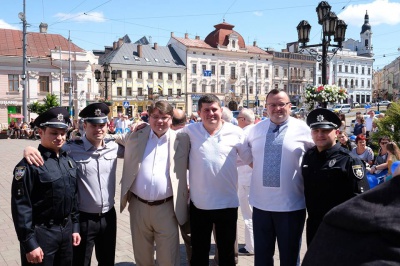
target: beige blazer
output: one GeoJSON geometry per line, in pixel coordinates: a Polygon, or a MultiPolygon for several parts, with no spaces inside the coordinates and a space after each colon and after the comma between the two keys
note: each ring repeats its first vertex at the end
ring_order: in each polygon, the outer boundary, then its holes
{"type": "MultiPolygon", "coordinates": [[[[169,134],[169,144],[170,166],[169,175],[172,183],[174,207],[175,214],[179,224],[182,225],[188,221],[188,192],[187,175],[188,159],[190,147],[190,143],[189,136],[184,133],[177,133],[169,129],[166,134],[169,134]]],[[[143,156],[150,132],[151,128],[148,126],[143,129],[137,131],[124,134],[116,134],[115,136],[116,142],[124,146],[125,147],[123,171],[122,177],[120,183],[121,187],[120,210],[122,212],[126,206],[129,199],[130,192],[128,193],[133,183],[139,172],[143,156]]]]}

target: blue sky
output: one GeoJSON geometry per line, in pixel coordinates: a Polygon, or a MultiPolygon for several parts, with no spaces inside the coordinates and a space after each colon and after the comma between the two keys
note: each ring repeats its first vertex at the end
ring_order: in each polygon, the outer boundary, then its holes
{"type": "MultiPolygon", "coordinates": [[[[202,40],[213,30],[215,25],[223,21],[235,25],[234,29],[242,35],[247,44],[252,44],[254,39],[261,48],[269,47],[279,50],[285,48],[285,43],[297,41],[297,34],[296,27],[301,20],[306,20],[312,25],[310,45],[319,43],[322,27],[318,24],[315,9],[320,1],[305,0],[301,1],[285,0],[276,1],[268,0],[206,0],[200,1],[176,0],[172,1],[168,0],[139,1],[135,0],[26,0],[26,17],[30,26],[27,31],[39,32],[39,23],[46,22],[49,26],[48,33],[60,34],[67,37],[70,30],[72,41],[83,49],[90,50],[102,49],[126,34],[134,41],[144,36],[151,37],[152,41],[166,46],[172,31],[177,37],[182,37],[188,32],[191,39],[198,34],[202,40]]],[[[372,40],[375,56],[374,68],[381,68],[396,59],[400,54],[400,1],[388,0],[353,0],[328,1],[335,13],[348,24],[346,38],[359,39],[361,29],[367,9],[373,34],[372,40]]],[[[17,14],[23,10],[23,0],[13,1],[2,1],[2,11],[0,15],[0,28],[23,29],[17,14]]]]}

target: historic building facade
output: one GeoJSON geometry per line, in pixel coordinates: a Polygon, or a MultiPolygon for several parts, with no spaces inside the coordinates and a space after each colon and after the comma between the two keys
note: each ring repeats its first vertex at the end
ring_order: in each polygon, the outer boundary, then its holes
{"type": "Polygon", "coordinates": [[[241,106],[252,108],[260,114],[262,109],[265,104],[265,96],[270,91],[272,82],[272,62],[273,56],[269,53],[258,47],[255,42],[251,45],[247,45],[241,35],[237,32],[233,30],[234,26],[225,22],[214,25],[215,29],[202,41],[198,35],[194,39],[190,39],[187,33],[184,38],[176,37],[172,32],[168,45],[174,49],[186,66],[186,74],[187,78],[186,82],[187,112],[189,114],[197,112],[197,103],[199,98],[206,93],[211,93],[217,95],[221,100],[223,105],[228,107],[232,110],[237,110],[241,106]]]}
{"type": "MultiPolygon", "coordinates": [[[[97,95],[97,87],[94,82],[92,66],[98,62],[93,53],[85,51],[74,44],[62,36],[57,34],[48,34],[45,28],[41,28],[39,32],[28,32],[26,36],[27,43],[26,48],[26,76],[22,76],[23,68],[23,49],[22,41],[23,35],[22,31],[7,29],[0,29],[0,38],[2,41],[0,44],[0,123],[5,124],[10,122],[11,117],[22,118],[23,96],[23,88],[22,84],[25,83],[27,91],[27,105],[36,101],[42,102],[43,98],[49,93],[56,95],[63,106],[67,108],[70,104],[69,97],[70,89],[72,93],[71,99],[77,99],[72,103],[78,108],[86,106],[86,101],[90,99],[94,101],[97,95]],[[72,64],[69,68],[69,60],[72,64]]],[[[24,120],[30,121],[29,117],[24,120]]]]}
{"type": "MultiPolygon", "coordinates": [[[[156,43],[152,44],[147,44],[131,43],[129,37],[125,36],[114,43],[112,47],[108,47],[103,51],[95,51],[95,54],[99,56],[99,65],[96,67],[102,71],[101,65],[107,64],[111,67],[110,71],[113,70],[117,72],[117,77],[115,82],[109,82],[108,100],[111,106],[111,116],[116,117],[118,112],[126,113],[131,117],[135,117],[142,112],[147,110],[147,106],[151,104],[151,102],[159,100],[166,100],[173,106],[179,109],[186,110],[186,99],[185,95],[186,81],[186,67],[177,55],[175,51],[169,46],[160,46],[156,43]],[[126,105],[124,108],[124,101],[126,105]]],[[[99,81],[100,91],[104,97],[105,83],[99,81]]]]}

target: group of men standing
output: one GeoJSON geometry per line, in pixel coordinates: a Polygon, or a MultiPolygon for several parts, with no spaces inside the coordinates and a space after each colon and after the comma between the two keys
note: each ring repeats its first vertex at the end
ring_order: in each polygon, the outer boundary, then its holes
{"type": "MultiPolygon", "coordinates": [[[[105,138],[108,107],[98,103],[87,106],[79,115],[84,118],[86,134],[81,140],[65,144],[62,150],[67,150],[74,161],[68,164],[77,171],[77,202],[80,212],[80,244],[76,243],[74,254],[74,265],[89,265],[93,246],[96,245],[96,255],[100,265],[114,265],[116,228],[114,204],[116,157],[124,157],[121,191],[120,212],[128,205],[134,256],[137,265],[154,265],[154,245],[158,265],[179,265],[179,226],[185,241],[191,265],[208,265],[212,230],[214,225],[220,265],[235,265],[234,250],[239,203],[237,162],[239,155],[241,167],[249,165],[253,168],[250,183],[243,189],[249,189],[249,201],[253,209],[253,226],[255,266],[273,265],[276,240],[278,243],[281,265],[297,265],[305,220],[307,199],[319,200],[313,189],[324,189],[337,174],[343,179],[343,196],[336,199],[335,204],[339,204],[358,193],[368,189],[368,185],[361,185],[365,171],[360,161],[336,149],[334,136],[340,124],[326,114],[315,109],[315,115],[310,114],[307,124],[290,116],[291,104],[288,96],[284,91],[272,90],[267,97],[266,102],[269,118],[243,131],[246,112],[242,110],[238,119],[239,127],[223,121],[219,97],[210,94],[202,96],[198,103],[198,112],[202,122],[180,127],[183,123],[182,114],[174,111],[171,105],[163,101],[153,103],[149,108],[149,126],[136,131],[114,136],[115,141],[105,138]],[[324,156],[315,168],[310,167],[314,162],[302,163],[303,157],[314,156],[314,152],[324,156]],[[318,180],[318,186],[314,186],[313,178],[321,173],[322,180],[318,180]],[[316,145],[312,154],[306,152],[316,145]],[[181,128],[178,133],[170,128],[181,128]],[[190,220],[190,231],[186,228],[190,220]],[[337,151],[343,157],[335,156],[337,151]]],[[[23,172],[19,165],[14,172],[13,198],[25,198],[23,202],[13,201],[15,217],[24,216],[19,212],[21,204],[26,203],[34,190],[24,184],[33,178],[26,169],[34,169],[41,181],[41,169],[46,168],[47,161],[42,159],[42,154],[31,152],[26,155],[23,172]],[[31,161],[45,166],[31,166],[31,161]]],[[[22,257],[32,251],[24,243],[37,236],[33,233],[28,236],[18,233],[21,226],[25,228],[38,225],[34,217],[26,224],[15,223],[21,246],[22,257]]],[[[28,262],[34,263],[50,261],[45,250],[43,256],[32,261],[27,255],[28,262]]],[[[36,209],[35,204],[22,207],[36,209]]],[[[322,210],[327,212],[333,205],[322,210]]],[[[63,136],[59,136],[59,145],[63,136]]],[[[40,127],[47,126],[43,122],[40,127]]]]}

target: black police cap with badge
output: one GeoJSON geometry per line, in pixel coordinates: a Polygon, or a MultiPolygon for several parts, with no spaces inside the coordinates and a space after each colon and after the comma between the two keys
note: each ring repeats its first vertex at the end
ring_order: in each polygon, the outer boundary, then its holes
{"type": "Polygon", "coordinates": [[[68,128],[69,114],[68,110],[66,108],[62,107],[55,107],[48,110],[37,117],[34,122],[35,126],[40,128],[45,127],[58,128],[62,129],[66,129],[68,128]]]}
{"type": "Polygon", "coordinates": [[[108,122],[108,118],[107,116],[110,111],[108,106],[104,103],[98,102],[100,103],[93,103],[85,107],[78,115],[84,119],[84,121],[94,124],[101,124],[106,123],[108,122]]]}
{"type": "Polygon", "coordinates": [[[331,111],[327,109],[322,108],[318,108],[310,112],[307,117],[307,126],[308,124],[311,129],[321,128],[326,129],[336,129],[340,127],[341,123],[341,121],[337,115],[331,111]]]}

